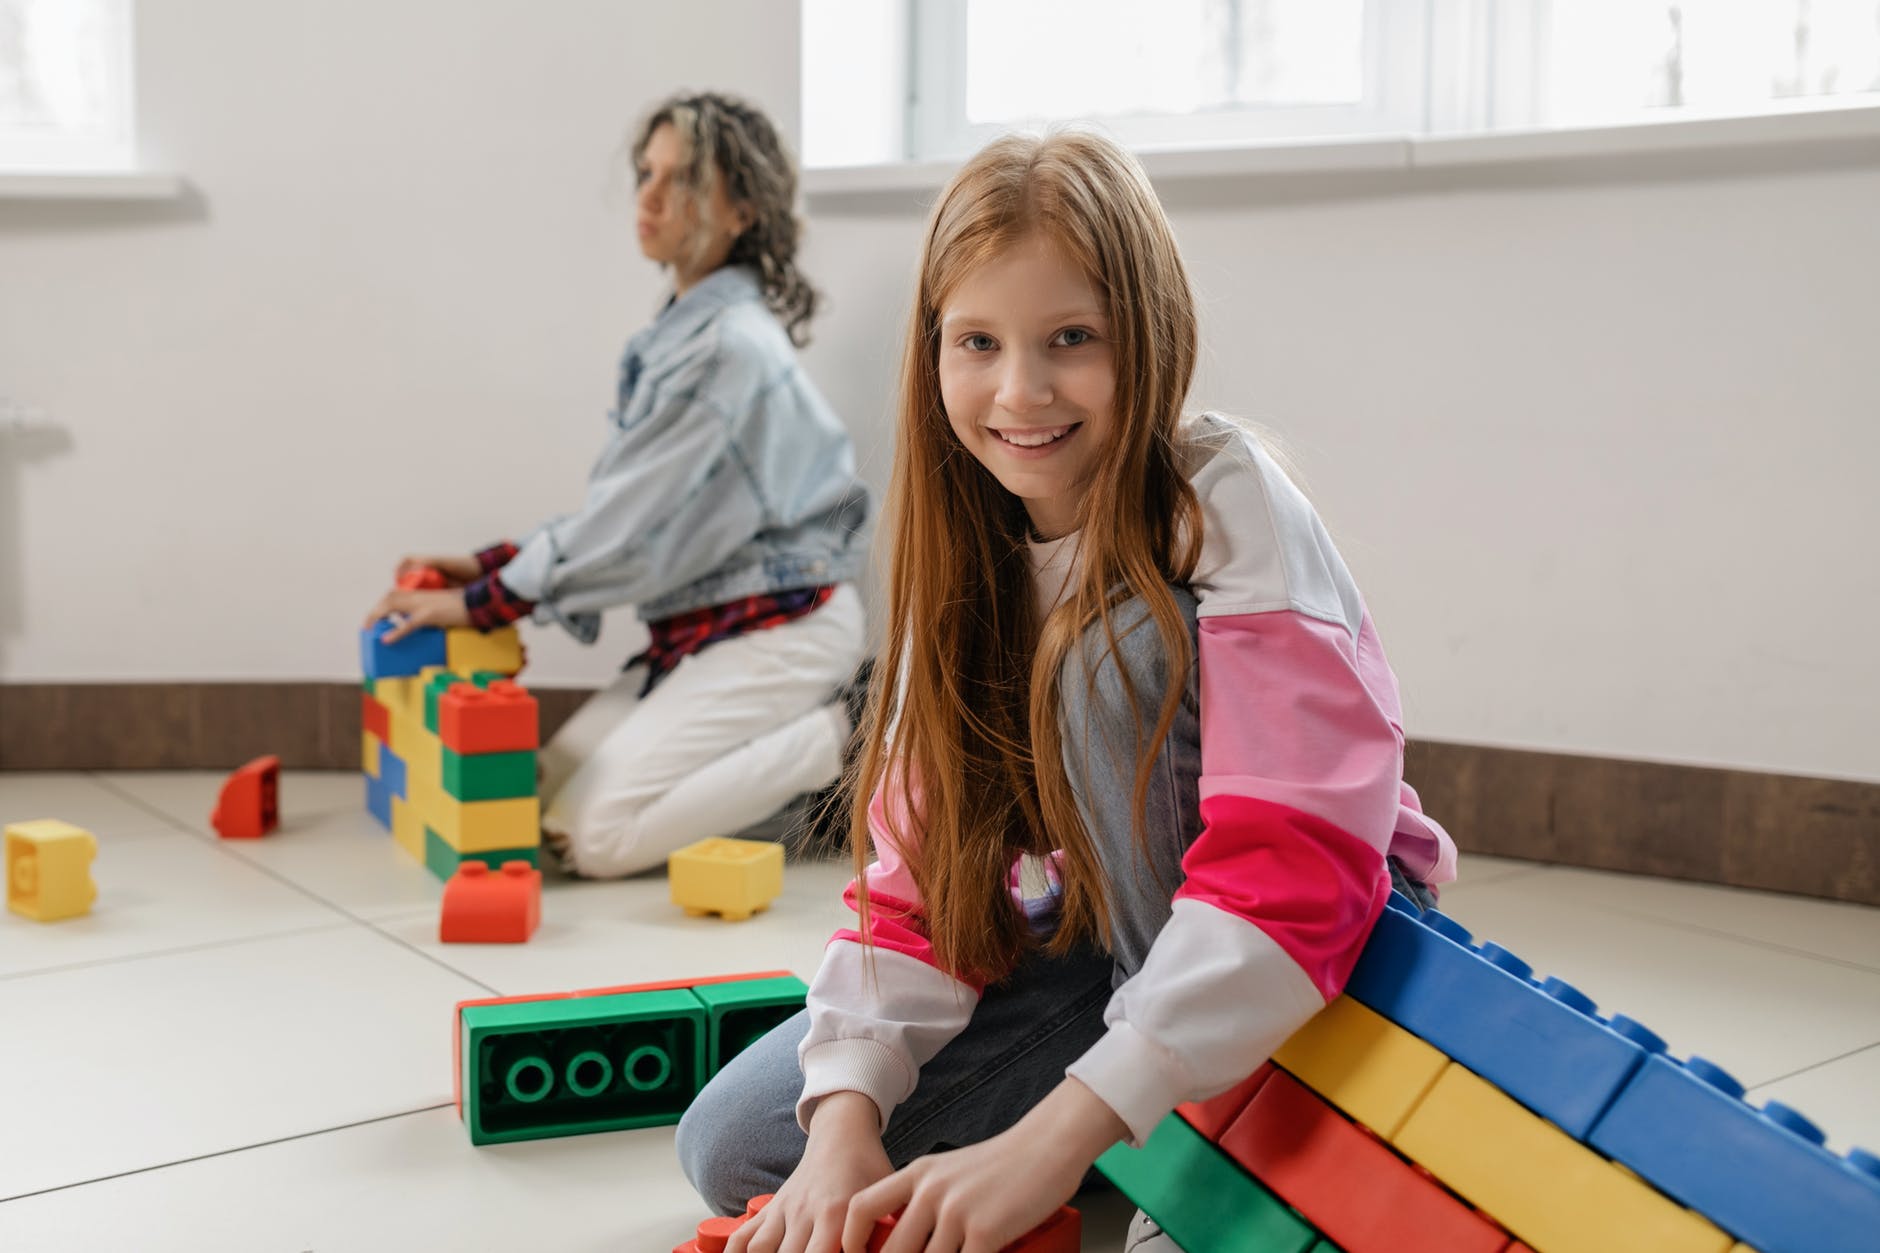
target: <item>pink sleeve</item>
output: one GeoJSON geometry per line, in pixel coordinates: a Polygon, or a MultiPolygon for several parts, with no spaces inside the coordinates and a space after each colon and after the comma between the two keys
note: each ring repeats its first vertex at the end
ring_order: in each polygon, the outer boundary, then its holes
{"type": "Polygon", "coordinates": [[[1395,684],[1366,615],[1355,638],[1346,626],[1291,610],[1202,617],[1199,630],[1202,763],[1200,802],[1203,828],[1184,859],[1185,880],[1176,897],[1208,904],[1261,930],[1286,952],[1327,1000],[1339,994],[1390,891],[1386,860],[1402,801],[1402,737],[1395,684]]]}

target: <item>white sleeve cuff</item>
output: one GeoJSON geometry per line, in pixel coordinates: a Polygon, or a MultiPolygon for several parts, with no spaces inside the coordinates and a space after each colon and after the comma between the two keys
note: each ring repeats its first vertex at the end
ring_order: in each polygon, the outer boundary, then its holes
{"type": "Polygon", "coordinates": [[[1189,1086],[1185,1070],[1175,1057],[1126,1021],[1117,1021],[1084,1055],[1066,1069],[1066,1074],[1085,1084],[1128,1125],[1130,1147],[1141,1148],[1156,1125],[1180,1102],[1184,1089],[1189,1086]]]}
{"type": "Polygon", "coordinates": [[[877,1107],[880,1131],[884,1132],[891,1113],[911,1092],[915,1082],[900,1052],[879,1041],[865,1038],[833,1039],[812,1045],[799,1055],[806,1083],[796,1108],[798,1124],[807,1135],[813,1110],[823,1097],[839,1091],[857,1091],[869,1097],[877,1107]]]}

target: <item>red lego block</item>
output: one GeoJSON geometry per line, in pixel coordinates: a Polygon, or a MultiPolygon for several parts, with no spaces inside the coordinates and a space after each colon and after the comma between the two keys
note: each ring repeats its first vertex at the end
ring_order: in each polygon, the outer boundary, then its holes
{"type": "Polygon", "coordinates": [[[443,573],[433,567],[421,566],[407,571],[396,578],[396,587],[405,590],[440,590],[448,588],[449,584],[443,573]]]}
{"type": "Polygon", "coordinates": [[[1285,1071],[1274,1072],[1217,1140],[1220,1147],[1346,1253],[1504,1253],[1512,1237],[1410,1164],[1366,1130],[1354,1124],[1285,1071]]]}
{"type": "Polygon", "coordinates": [[[698,1224],[694,1239],[676,1247],[672,1253],[723,1253],[731,1235],[756,1214],[772,1199],[773,1194],[764,1194],[749,1200],[744,1214],[733,1217],[712,1217],[698,1224]]]}
{"type": "MultiPolygon", "coordinates": [[[[1018,1241],[1004,1247],[999,1253],[1081,1253],[1081,1215],[1071,1207],[1062,1207],[1018,1241]]],[[[672,1253],[722,1253],[731,1235],[754,1216],[772,1199],[770,1193],[752,1199],[743,1215],[727,1218],[711,1218],[699,1224],[695,1238],[675,1248],[672,1253]]],[[[869,1253],[880,1253],[895,1226],[896,1215],[879,1220],[867,1246],[869,1253]]]]}
{"type": "Polygon", "coordinates": [[[446,943],[518,943],[527,941],[540,923],[542,874],[526,861],[513,860],[503,863],[500,872],[492,873],[485,863],[472,861],[461,864],[444,887],[440,916],[439,940],[446,943]]]}
{"type": "Polygon", "coordinates": [[[268,755],[249,762],[230,775],[224,784],[209,821],[222,838],[259,838],[278,826],[278,786],[280,763],[278,756],[268,755]]]}
{"type": "Polygon", "coordinates": [[[750,980],[755,981],[789,976],[793,973],[784,969],[758,972],[605,987],[570,991],[468,999],[456,1003],[452,1016],[453,1050],[452,1056],[453,1100],[460,1121],[464,1115],[461,1087],[462,1063],[462,1012],[466,1007],[523,1003],[628,993],[665,991],[750,980]]]}
{"type": "Polygon", "coordinates": [[[438,700],[439,735],[445,746],[460,754],[494,753],[533,750],[539,746],[538,702],[520,685],[508,680],[499,680],[482,689],[468,683],[453,684],[438,700]]]}
{"type": "Polygon", "coordinates": [[[1177,1107],[1176,1112],[1208,1140],[1218,1141],[1220,1134],[1242,1111],[1276,1068],[1271,1062],[1266,1062],[1246,1079],[1227,1091],[1203,1102],[1187,1102],[1177,1107]]]}
{"type": "Polygon", "coordinates": [[[371,694],[361,691],[362,709],[362,724],[364,730],[376,736],[380,742],[389,742],[390,738],[389,710],[371,694]]]}

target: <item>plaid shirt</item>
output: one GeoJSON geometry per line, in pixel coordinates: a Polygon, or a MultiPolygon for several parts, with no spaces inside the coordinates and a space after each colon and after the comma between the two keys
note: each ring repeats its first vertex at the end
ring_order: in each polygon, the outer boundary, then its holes
{"type": "Polygon", "coordinates": [[[705,607],[647,624],[652,636],[647,649],[629,660],[624,668],[645,663],[648,673],[640,695],[644,697],[687,656],[697,653],[713,643],[755,631],[781,625],[814,611],[834,595],[834,584],[751,596],[723,604],[705,607]]]}
{"type": "Polygon", "coordinates": [[[479,631],[487,632],[499,629],[529,615],[535,603],[516,596],[502,581],[498,573],[519,551],[515,544],[503,541],[478,551],[475,555],[484,573],[481,577],[464,587],[465,604],[471,624],[479,631]]]}

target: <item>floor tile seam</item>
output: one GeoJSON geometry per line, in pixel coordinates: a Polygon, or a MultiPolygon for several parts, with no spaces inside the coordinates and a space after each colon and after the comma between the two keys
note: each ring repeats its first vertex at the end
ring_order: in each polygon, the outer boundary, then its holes
{"type": "Polygon", "coordinates": [[[136,952],[49,967],[0,973],[0,983],[96,968],[271,941],[364,925],[357,920],[340,918],[332,921],[275,931],[254,933],[163,949],[136,952]]]}
{"type": "Polygon", "coordinates": [[[136,1168],[94,1178],[66,1183],[0,1198],[0,1204],[96,1184],[301,1140],[455,1107],[453,1102],[445,1101],[406,1110],[307,1131],[136,1168]]]}
{"type": "Polygon", "coordinates": [[[1855,960],[1703,924],[1668,918],[1618,906],[1596,904],[1592,907],[1608,913],[1695,934],[1708,936],[1743,945],[1826,963],[1869,974],[1880,975],[1880,965],[1872,965],[1855,960]]]}

